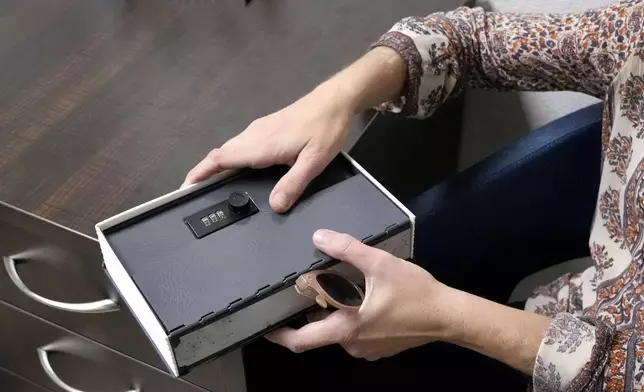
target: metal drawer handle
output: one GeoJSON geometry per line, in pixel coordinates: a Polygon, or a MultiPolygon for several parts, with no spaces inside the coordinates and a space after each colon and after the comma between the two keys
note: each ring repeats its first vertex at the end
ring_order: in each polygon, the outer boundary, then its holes
{"type": "MultiPolygon", "coordinates": [[[[48,351],[43,348],[38,348],[37,351],[39,360],[42,367],[45,372],[50,379],[59,387],[66,392],[84,392],[84,391],[74,388],[65,383],[55,372],[52,367],[48,357],[48,351]]],[[[126,392],[140,392],[142,391],[136,390],[130,390],[126,392]]]]}
{"type": "Polygon", "coordinates": [[[68,303],[56,301],[46,298],[30,290],[24,283],[19,276],[16,268],[14,258],[10,257],[3,257],[4,265],[9,276],[18,289],[24,293],[25,295],[42,304],[60,310],[79,313],[105,313],[119,310],[119,305],[114,301],[110,299],[105,299],[93,302],[83,303],[68,303]]]}

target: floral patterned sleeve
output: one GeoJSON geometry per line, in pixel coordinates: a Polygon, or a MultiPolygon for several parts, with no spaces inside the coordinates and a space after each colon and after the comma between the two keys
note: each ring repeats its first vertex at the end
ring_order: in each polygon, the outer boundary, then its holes
{"type": "MultiPolygon", "coordinates": [[[[621,231],[621,225],[611,232],[611,222],[620,222],[620,216],[605,217],[602,199],[617,200],[615,210],[619,211],[621,203],[614,194],[625,187],[627,161],[610,151],[617,150],[631,153],[630,143],[644,127],[641,110],[644,62],[644,0],[632,0],[584,12],[565,14],[507,14],[486,12],[479,8],[460,8],[454,11],[404,19],[397,23],[372,46],[389,46],[403,57],[407,66],[407,81],[399,99],[381,104],[380,109],[410,117],[428,117],[441,104],[467,86],[503,90],[523,90],[540,91],[569,90],[582,92],[607,99],[603,141],[608,164],[603,174],[614,173],[615,188],[609,188],[600,201],[598,222],[607,221],[606,239],[613,240],[621,231]],[[619,125],[624,128],[624,117],[639,127],[633,137],[610,133],[616,108],[633,110],[620,116],[619,125]],[[621,98],[621,106],[614,102],[616,80],[630,75],[623,91],[635,91],[621,98]],[[641,58],[640,62],[631,62],[635,58],[641,58]]],[[[567,276],[546,287],[526,308],[552,318],[535,358],[532,386],[535,392],[556,391],[601,391],[644,390],[644,326],[644,311],[635,310],[632,301],[641,305],[641,257],[626,267],[609,255],[603,246],[590,249],[596,265],[579,276],[567,276]],[[623,294],[623,279],[638,270],[636,294],[623,294]],[[602,275],[620,268],[626,271],[621,279],[609,279],[602,275]],[[594,307],[587,307],[595,301],[604,309],[601,316],[594,307]]],[[[638,231],[631,227],[627,238],[633,238],[638,231]]],[[[631,222],[641,222],[636,215],[631,213],[631,222]]],[[[626,251],[618,247],[611,247],[612,252],[626,251]]],[[[626,255],[619,260],[633,260],[626,255]]]]}
{"type": "Polygon", "coordinates": [[[640,36],[643,17],[641,8],[637,7],[641,0],[633,0],[581,13],[559,14],[519,14],[487,12],[480,8],[462,7],[450,12],[435,13],[425,17],[408,17],[398,22],[372,46],[389,46],[404,57],[408,69],[407,82],[401,97],[397,100],[380,104],[380,110],[411,117],[423,118],[432,114],[444,101],[460,92],[463,86],[504,90],[552,91],[559,90],[579,91],[603,98],[610,84],[640,36]]]}

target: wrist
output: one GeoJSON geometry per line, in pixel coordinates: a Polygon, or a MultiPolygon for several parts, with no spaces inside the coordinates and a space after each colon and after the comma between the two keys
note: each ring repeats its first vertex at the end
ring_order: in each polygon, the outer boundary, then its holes
{"type": "Polygon", "coordinates": [[[464,347],[501,361],[529,375],[532,370],[535,359],[544,334],[550,322],[550,318],[540,315],[511,308],[465,292],[454,290],[450,297],[452,304],[448,331],[444,337],[444,341],[464,347]]]}
{"type": "Polygon", "coordinates": [[[443,308],[438,310],[438,318],[441,320],[438,325],[437,334],[438,339],[445,342],[457,344],[465,337],[465,330],[464,326],[466,322],[468,303],[467,305],[468,294],[443,284],[439,283],[436,298],[443,308]]]}
{"type": "Polygon", "coordinates": [[[407,316],[411,317],[405,322],[406,325],[411,326],[414,331],[425,338],[427,342],[437,341],[452,342],[460,335],[460,326],[459,311],[453,304],[461,299],[459,299],[460,292],[436,280],[431,275],[429,280],[426,284],[422,285],[423,289],[414,295],[418,300],[414,302],[414,306],[408,310],[410,311],[407,316]]]}
{"type": "Polygon", "coordinates": [[[320,105],[331,110],[335,113],[349,118],[361,111],[359,99],[359,86],[354,86],[344,81],[336,76],[326,81],[315,88],[310,95],[311,95],[318,106],[320,105]]]}
{"type": "Polygon", "coordinates": [[[446,328],[446,333],[444,337],[444,341],[464,347],[468,346],[471,339],[471,328],[467,328],[470,324],[470,318],[477,305],[475,302],[478,298],[468,293],[455,289],[451,289],[448,305],[450,309],[450,317],[448,317],[446,328]]]}
{"type": "Polygon", "coordinates": [[[320,85],[312,93],[316,95],[321,94],[324,98],[324,102],[332,102],[343,108],[352,115],[398,97],[405,83],[407,71],[403,58],[393,49],[386,47],[375,47],[357,61],[320,85]]]}
{"type": "Polygon", "coordinates": [[[477,349],[484,339],[484,336],[499,328],[502,323],[502,319],[511,317],[514,312],[522,312],[460,290],[453,289],[450,298],[451,317],[449,321],[449,333],[446,334],[445,341],[463,347],[477,349]]]}

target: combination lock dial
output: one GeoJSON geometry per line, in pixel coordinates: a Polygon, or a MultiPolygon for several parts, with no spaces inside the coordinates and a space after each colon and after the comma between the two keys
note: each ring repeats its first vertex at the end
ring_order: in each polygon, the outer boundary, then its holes
{"type": "Polygon", "coordinates": [[[241,192],[234,192],[229,195],[228,199],[228,203],[229,209],[233,212],[237,214],[244,214],[249,211],[250,205],[250,200],[249,196],[245,193],[241,192]]]}

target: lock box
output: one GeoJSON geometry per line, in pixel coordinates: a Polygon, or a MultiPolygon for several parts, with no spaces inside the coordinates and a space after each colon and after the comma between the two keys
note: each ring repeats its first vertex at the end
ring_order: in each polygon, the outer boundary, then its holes
{"type": "Polygon", "coordinates": [[[299,275],[313,270],[331,268],[356,279],[361,275],[346,264],[332,259],[315,248],[311,238],[316,229],[325,228],[347,233],[370,245],[384,249],[401,258],[410,259],[413,255],[414,215],[346,154],[340,154],[307,188],[303,196],[286,214],[275,213],[269,205],[269,193],[288,168],[276,167],[258,170],[242,170],[225,172],[207,181],[172,192],[98,223],[96,229],[104,260],[105,270],[172,374],[178,376],[186,374],[194,367],[239,348],[316,306],[315,301],[298,294],[293,285],[299,275]]]}

